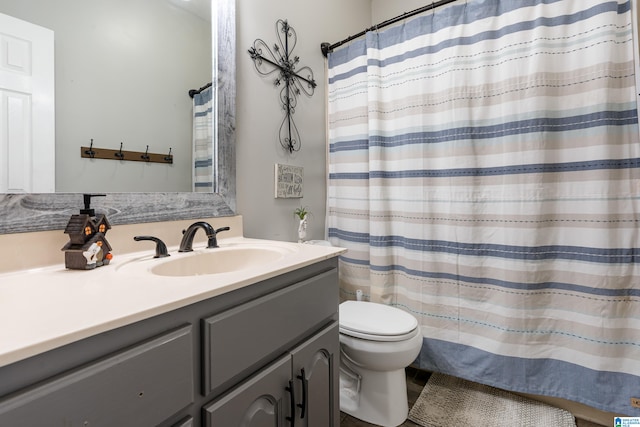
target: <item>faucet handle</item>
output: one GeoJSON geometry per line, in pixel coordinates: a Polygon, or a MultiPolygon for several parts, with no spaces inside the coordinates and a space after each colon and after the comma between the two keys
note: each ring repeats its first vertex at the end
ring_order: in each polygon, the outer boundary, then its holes
{"type": "Polygon", "coordinates": [[[222,228],[215,229],[213,235],[211,236],[210,237],[207,248],[217,248],[219,247],[217,241],[217,235],[219,232],[226,231],[230,230],[230,227],[220,227],[222,228]]]}
{"type": "Polygon", "coordinates": [[[170,256],[167,249],[166,245],[161,239],[151,236],[135,236],[134,239],[136,241],[140,241],[145,240],[154,241],[156,244],[156,254],[153,258],[160,258],[170,256]]]}

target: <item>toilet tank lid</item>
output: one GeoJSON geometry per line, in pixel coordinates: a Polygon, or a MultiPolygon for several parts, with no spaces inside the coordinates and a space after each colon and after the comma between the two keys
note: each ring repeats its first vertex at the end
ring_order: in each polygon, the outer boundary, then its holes
{"type": "Polygon", "coordinates": [[[416,318],[410,314],[400,309],[382,304],[362,301],[345,301],[339,305],[339,318],[340,328],[371,335],[375,335],[392,336],[405,334],[414,330],[418,325],[416,318]]]}

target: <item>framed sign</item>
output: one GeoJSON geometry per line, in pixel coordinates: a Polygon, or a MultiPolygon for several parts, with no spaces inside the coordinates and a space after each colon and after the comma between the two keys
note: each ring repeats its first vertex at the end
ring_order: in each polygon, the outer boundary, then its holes
{"type": "Polygon", "coordinates": [[[290,165],[275,164],[275,198],[303,198],[303,167],[292,166],[290,165]]]}

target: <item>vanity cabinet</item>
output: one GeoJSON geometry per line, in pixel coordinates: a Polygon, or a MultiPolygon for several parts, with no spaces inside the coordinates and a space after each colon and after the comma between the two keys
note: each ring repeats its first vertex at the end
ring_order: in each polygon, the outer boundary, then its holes
{"type": "Polygon", "coordinates": [[[339,384],[338,291],[337,258],[331,258],[163,314],[81,340],[0,368],[0,426],[121,427],[270,426],[339,427],[339,384]]]}
{"type": "Polygon", "coordinates": [[[338,384],[339,345],[335,339],[338,329],[338,323],[334,322],[320,332],[277,360],[243,383],[213,402],[204,407],[206,427],[240,426],[247,427],[278,427],[283,426],[318,427],[339,426],[339,396],[335,391],[338,384]]]}

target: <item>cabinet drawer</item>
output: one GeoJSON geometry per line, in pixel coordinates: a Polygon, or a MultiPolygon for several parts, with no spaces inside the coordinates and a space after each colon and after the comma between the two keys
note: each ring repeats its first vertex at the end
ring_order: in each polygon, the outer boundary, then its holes
{"type": "Polygon", "coordinates": [[[207,395],[214,391],[220,391],[229,386],[287,350],[287,346],[311,333],[335,314],[338,306],[337,270],[333,269],[319,275],[203,320],[203,394],[207,395]]]}
{"type": "Polygon", "coordinates": [[[54,426],[82,426],[99,427],[156,425],[193,402],[193,377],[192,326],[188,325],[167,333],[97,362],[20,392],[0,401],[0,426],[27,427],[50,425],[54,426]]]}

